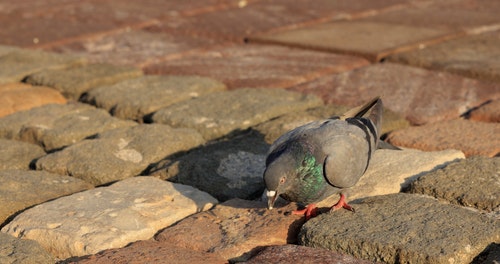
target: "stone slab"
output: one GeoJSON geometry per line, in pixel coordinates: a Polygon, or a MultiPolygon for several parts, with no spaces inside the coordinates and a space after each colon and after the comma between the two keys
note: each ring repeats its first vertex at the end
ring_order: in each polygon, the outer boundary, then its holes
{"type": "Polygon", "coordinates": [[[222,81],[230,89],[246,87],[275,88],[283,88],[314,79],[321,75],[342,72],[370,64],[366,59],[350,56],[270,45],[254,45],[237,44],[211,48],[161,62],[151,64],[143,69],[147,74],[170,75],[197,75],[209,77],[222,81]]]}
{"type": "Polygon", "coordinates": [[[90,64],[80,67],[76,67],[67,69],[53,70],[44,70],[30,75],[26,78],[25,82],[35,85],[41,85],[55,88],[61,92],[66,97],[73,100],[78,100],[81,95],[96,87],[113,84],[123,80],[134,78],[142,75],[142,70],[133,67],[121,66],[117,66],[109,64],[90,64]]]}
{"type": "Polygon", "coordinates": [[[16,238],[8,234],[0,233],[0,263],[4,263],[29,264],[35,263],[46,264],[52,264],[56,262],[56,258],[51,255],[36,242],[32,240],[22,239],[16,238]]]}
{"type": "Polygon", "coordinates": [[[6,45],[0,45],[0,56],[1,56],[5,55],[13,51],[18,51],[19,49],[18,47],[6,45]]]}
{"type": "Polygon", "coordinates": [[[193,215],[162,231],[154,238],[165,246],[174,245],[202,252],[209,252],[217,254],[223,258],[233,262],[244,261],[256,253],[260,247],[272,245],[283,245],[289,243],[296,243],[297,233],[304,221],[300,216],[290,215],[286,212],[298,209],[296,205],[292,204],[275,210],[267,210],[264,202],[233,199],[216,206],[213,210],[193,215]]]}
{"type": "Polygon", "coordinates": [[[0,85],[0,117],[19,111],[31,109],[31,108],[47,104],[65,104],[67,101],[61,93],[54,89],[48,87],[27,85],[22,83],[13,83],[9,84],[0,85]]]}
{"type": "Polygon", "coordinates": [[[2,151],[0,157],[0,170],[9,169],[20,169],[29,170],[32,165],[34,165],[34,161],[47,153],[40,146],[33,144],[14,140],[0,139],[0,148],[2,151]]]}
{"type": "Polygon", "coordinates": [[[345,104],[352,106],[360,105],[376,96],[381,96],[384,106],[404,116],[413,124],[423,124],[448,119],[457,118],[468,110],[478,106],[489,100],[500,98],[500,85],[483,82],[450,74],[437,72],[391,63],[376,64],[339,74],[325,76],[304,84],[293,87],[292,90],[319,95],[326,103],[345,104]]]}
{"type": "Polygon", "coordinates": [[[47,151],[51,151],[59,149],[75,143],[89,137],[95,136],[98,133],[108,130],[123,127],[129,127],[138,124],[131,121],[127,121],[112,117],[105,110],[96,108],[85,104],[76,103],[72,104],[59,105],[55,104],[46,105],[19,112],[0,118],[0,137],[19,140],[37,144],[43,147],[47,151]]]}
{"type": "Polygon", "coordinates": [[[464,155],[461,151],[453,150],[447,150],[431,152],[425,152],[411,149],[395,150],[380,149],[375,152],[367,170],[357,184],[344,192],[349,200],[353,200],[371,196],[398,193],[403,190],[407,189],[411,183],[430,172],[440,169],[451,163],[464,159],[464,155]]]}
{"type": "Polygon", "coordinates": [[[219,264],[226,263],[228,261],[213,253],[200,252],[172,245],[166,246],[153,240],[143,240],[131,244],[124,248],[116,249],[111,249],[105,250],[94,255],[78,258],[73,258],[66,261],[69,263],[74,263],[89,264],[93,263],[98,264],[113,264],[118,263],[139,264],[148,263],[169,264],[174,261],[177,264],[189,264],[196,263],[219,264]]]}
{"type": "Polygon", "coordinates": [[[196,129],[208,140],[219,138],[237,130],[243,130],[257,124],[290,112],[304,110],[308,108],[316,107],[322,104],[321,100],[315,96],[302,94],[278,89],[255,89],[247,88],[225,92],[213,93],[167,107],[157,111],[151,118],[156,123],[162,123],[170,125],[174,127],[186,127],[196,129]]]}
{"type": "Polygon", "coordinates": [[[0,179],[2,183],[0,186],[0,223],[6,223],[5,221],[16,213],[32,206],[60,197],[86,190],[92,188],[93,186],[77,178],[59,175],[46,172],[37,171],[15,170],[0,170],[0,179]]]}
{"type": "Polygon", "coordinates": [[[372,261],[379,261],[389,263],[403,262],[408,263],[469,263],[490,244],[500,240],[500,222],[490,219],[485,216],[461,207],[442,204],[434,199],[413,194],[406,194],[400,193],[388,195],[371,197],[363,199],[361,203],[356,204],[356,213],[340,210],[333,213],[323,214],[308,221],[302,228],[299,235],[299,243],[306,246],[324,248],[337,252],[347,254],[372,261]]]}
{"type": "Polygon", "coordinates": [[[429,173],[421,177],[416,181],[412,183],[409,189],[409,193],[416,193],[428,195],[456,204],[464,206],[473,207],[480,210],[491,211],[500,207],[500,158],[491,158],[476,156],[450,164],[444,168],[429,173]]]}
{"type": "Polygon", "coordinates": [[[492,122],[500,123],[500,99],[496,100],[493,100],[482,105],[475,109],[474,109],[467,114],[466,117],[471,120],[475,121],[492,122]]]}
{"type": "Polygon", "coordinates": [[[498,43],[500,40],[500,31],[469,36],[452,40],[435,45],[429,46],[427,48],[394,55],[388,58],[389,61],[407,64],[434,70],[444,71],[468,77],[487,81],[500,82],[500,62],[496,59],[500,54],[500,47],[498,43]]]}
{"type": "Polygon", "coordinates": [[[489,156],[490,157],[497,156],[500,151],[500,139],[498,136],[500,133],[500,123],[492,123],[478,122],[460,119],[455,119],[446,121],[407,128],[390,133],[387,139],[390,143],[399,146],[419,149],[427,151],[441,150],[446,149],[457,149],[463,151],[467,157],[475,155],[489,156]]]}
{"type": "Polygon", "coordinates": [[[94,185],[99,185],[139,175],[152,163],[157,162],[163,158],[178,152],[185,151],[204,143],[203,137],[194,130],[182,128],[175,129],[163,124],[144,124],[135,126],[115,129],[101,133],[96,138],[82,141],[57,152],[52,153],[37,160],[36,169],[69,175],[82,179],[94,185]]]}
{"type": "Polygon", "coordinates": [[[142,120],[145,115],[149,115],[161,108],[166,107],[175,103],[188,100],[194,98],[213,92],[225,90],[226,88],[224,84],[215,80],[208,78],[196,76],[146,76],[123,81],[111,86],[102,86],[88,92],[81,101],[93,104],[110,112],[112,115],[123,119],[142,120]]]}
{"type": "Polygon", "coordinates": [[[292,245],[277,246],[269,246],[265,248],[255,256],[243,263],[249,264],[272,263],[293,263],[299,260],[303,263],[311,264],[320,263],[331,263],[354,264],[373,264],[373,262],[354,258],[351,256],[334,252],[320,248],[314,248],[296,245],[292,245]]]}
{"type": "Polygon", "coordinates": [[[262,177],[265,167],[265,160],[269,145],[265,143],[261,136],[255,133],[246,133],[246,134],[235,138],[218,142],[197,148],[182,156],[177,158],[168,158],[161,161],[150,168],[149,174],[171,181],[188,185],[193,186],[212,195],[220,201],[225,201],[232,198],[238,198],[251,200],[260,197],[265,187],[262,177]]]}
{"type": "Polygon", "coordinates": [[[84,64],[86,60],[85,59],[69,55],[64,55],[40,51],[30,50],[25,50],[23,49],[10,52],[0,57],[0,84],[15,82],[19,82],[29,75],[42,70],[51,69],[61,69],[84,64]]]}
{"type": "Polygon", "coordinates": [[[194,213],[210,209],[218,200],[205,193],[188,186],[170,183],[153,177],[135,177],[118,182],[108,187],[97,188],[68,196],[39,205],[23,212],[2,228],[2,232],[18,237],[35,240],[54,256],[64,259],[73,256],[81,256],[96,253],[105,249],[122,247],[134,241],[149,239],[159,230],[168,226],[194,213]]]}
{"type": "Polygon", "coordinates": [[[208,36],[214,39],[223,39],[233,41],[241,41],[246,37],[256,33],[274,31],[280,28],[294,27],[306,23],[311,23],[321,20],[339,19],[347,17],[353,17],[381,13],[387,10],[402,8],[407,1],[396,1],[392,0],[378,1],[359,1],[355,3],[321,0],[312,2],[303,0],[296,1],[291,6],[287,0],[275,0],[273,1],[251,1],[239,2],[239,8],[226,8],[200,14],[184,16],[178,18],[175,23],[165,23],[166,31],[175,31],[197,35],[203,35],[208,36]]]}
{"type": "MultiPolygon", "coordinates": [[[[77,54],[86,58],[91,62],[96,63],[102,63],[111,62],[118,65],[133,65],[141,68],[152,63],[156,63],[169,58],[177,56],[210,46],[220,44],[220,40],[211,39],[198,36],[189,36],[163,31],[159,25],[152,25],[145,28],[137,29],[133,29],[117,32],[113,34],[106,34],[93,38],[88,38],[78,41],[51,47],[51,51],[68,54],[77,54]]],[[[145,6],[140,6],[141,9],[145,6]]]]}
{"type": "Polygon", "coordinates": [[[417,26],[361,20],[352,20],[350,21],[336,21],[313,25],[281,32],[274,32],[267,34],[258,35],[250,38],[250,41],[265,43],[269,43],[339,53],[361,56],[373,62],[377,62],[391,54],[404,50],[417,48],[421,45],[445,39],[456,34],[445,29],[417,27],[417,26]]]}

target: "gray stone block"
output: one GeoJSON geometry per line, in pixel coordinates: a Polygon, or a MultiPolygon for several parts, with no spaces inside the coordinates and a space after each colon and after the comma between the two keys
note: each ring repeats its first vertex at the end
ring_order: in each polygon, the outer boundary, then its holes
{"type": "Polygon", "coordinates": [[[99,185],[135,176],[144,171],[149,165],[177,152],[189,150],[205,142],[199,133],[194,130],[182,128],[175,129],[165,125],[157,124],[143,124],[136,126],[116,129],[99,134],[96,139],[82,141],[57,152],[52,153],[43,157],[37,161],[36,166],[37,170],[44,170],[60,174],[70,175],[84,180],[95,185],[99,185]]]}
{"type": "Polygon", "coordinates": [[[218,142],[201,147],[192,151],[185,155],[173,160],[167,159],[161,161],[151,168],[150,174],[171,181],[193,186],[199,189],[209,193],[221,201],[225,201],[232,198],[254,199],[260,196],[265,188],[262,176],[265,168],[265,160],[267,151],[269,146],[263,140],[261,136],[251,133],[251,135],[240,136],[232,139],[218,142]]]}
{"type": "Polygon", "coordinates": [[[444,168],[427,174],[417,180],[410,185],[409,192],[429,195],[455,204],[472,207],[482,210],[491,211],[500,207],[500,158],[492,158],[476,156],[450,164],[444,168]]]}
{"type": "Polygon", "coordinates": [[[50,254],[35,241],[27,239],[16,238],[8,234],[0,233],[0,263],[33,264],[31,263],[48,264],[52,264],[56,262],[56,258],[50,254]]]}
{"type": "Polygon", "coordinates": [[[177,127],[184,127],[193,128],[199,131],[205,139],[209,140],[218,138],[228,134],[236,130],[242,130],[255,125],[290,112],[304,110],[322,105],[322,101],[317,97],[279,89],[258,89],[246,88],[225,92],[213,93],[191,100],[179,103],[173,105],[159,110],[153,116],[153,121],[157,123],[162,123],[177,127]]]}
{"type": "Polygon", "coordinates": [[[90,90],[99,86],[113,84],[123,80],[137,77],[142,75],[142,71],[138,68],[122,66],[118,66],[107,64],[90,64],[80,67],[76,67],[65,69],[45,70],[29,75],[25,81],[33,85],[39,85],[52,87],[58,90],[66,97],[74,100],[78,100],[82,94],[90,90]]]}
{"type": "Polygon", "coordinates": [[[187,100],[217,91],[225,90],[226,86],[220,82],[209,78],[196,76],[145,76],[143,77],[123,81],[111,86],[105,86],[99,87],[88,92],[82,99],[85,102],[93,104],[100,108],[104,108],[116,117],[142,121],[143,117],[152,113],[161,108],[166,107],[178,102],[187,100]]]}
{"type": "Polygon", "coordinates": [[[29,170],[32,163],[35,159],[39,158],[44,155],[45,155],[45,151],[41,147],[37,145],[19,141],[14,140],[0,139],[0,147],[1,151],[0,160],[0,170],[9,169],[20,169],[29,170]]]}
{"type": "Polygon", "coordinates": [[[12,82],[19,82],[29,75],[42,70],[53,69],[62,69],[83,64],[87,61],[83,58],[40,51],[23,49],[24,50],[14,50],[0,57],[0,84],[12,82]]]}
{"type": "Polygon", "coordinates": [[[300,244],[307,246],[324,248],[373,261],[382,261],[388,263],[469,263],[490,244],[500,241],[500,222],[459,206],[442,204],[432,198],[414,194],[400,193],[366,198],[356,205],[356,214],[342,209],[332,213],[322,214],[304,224],[299,235],[300,244]]]}
{"type": "Polygon", "coordinates": [[[0,203],[0,224],[17,212],[25,209],[34,205],[42,203],[55,198],[68,195],[92,188],[93,186],[77,178],[54,174],[42,171],[10,170],[0,170],[0,203]]]}
{"type": "Polygon", "coordinates": [[[116,128],[133,126],[138,123],[122,120],[111,116],[105,110],[96,108],[82,103],[64,105],[52,104],[34,108],[26,111],[17,112],[7,116],[0,118],[0,137],[4,138],[21,140],[37,144],[45,148],[46,151],[51,151],[62,148],[104,131],[116,128]]]}

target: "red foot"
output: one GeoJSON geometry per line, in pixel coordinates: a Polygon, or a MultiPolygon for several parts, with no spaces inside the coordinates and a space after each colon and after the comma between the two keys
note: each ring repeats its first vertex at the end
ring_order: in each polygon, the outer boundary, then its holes
{"type": "Polygon", "coordinates": [[[308,204],[306,208],[302,210],[298,210],[292,211],[292,214],[299,215],[305,215],[305,220],[307,221],[312,217],[314,217],[318,215],[317,209],[318,209],[315,204],[308,204]]]}
{"type": "Polygon", "coordinates": [[[334,205],[332,206],[330,210],[333,211],[337,210],[341,208],[343,208],[349,210],[353,212],[355,212],[355,209],[351,206],[345,201],[345,195],[341,194],[340,193],[340,198],[338,202],[334,205]]]}

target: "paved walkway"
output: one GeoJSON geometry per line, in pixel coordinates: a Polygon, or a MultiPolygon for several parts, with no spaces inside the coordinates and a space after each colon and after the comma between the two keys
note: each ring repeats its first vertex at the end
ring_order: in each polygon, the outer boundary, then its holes
{"type": "Polygon", "coordinates": [[[495,0],[388,0],[374,1],[296,0],[214,0],[200,1],[60,0],[24,1],[0,0],[0,155],[0,263],[221,263],[246,261],[254,263],[309,261],[313,263],[402,263],[499,263],[500,257],[500,3],[495,0]],[[260,197],[264,189],[262,178],[267,148],[279,135],[304,123],[337,114],[380,95],[385,105],[383,138],[405,150],[378,150],[362,180],[346,193],[357,212],[340,211],[318,216],[305,223],[302,218],[288,213],[299,205],[282,203],[276,210],[267,211],[260,197]]]}

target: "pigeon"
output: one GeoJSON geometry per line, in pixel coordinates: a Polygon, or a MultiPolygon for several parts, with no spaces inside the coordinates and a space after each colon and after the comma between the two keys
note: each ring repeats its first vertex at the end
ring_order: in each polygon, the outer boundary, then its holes
{"type": "Polygon", "coordinates": [[[354,212],[354,208],[348,204],[342,190],[354,186],[367,169],[373,154],[379,143],[379,134],[383,108],[381,99],[376,97],[363,105],[352,109],[340,116],[335,116],[325,120],[315,121],[296,128],[282,135],[270,147],[266,161],[266,168],[263,176],[265,182],[268,201],[268,209],[272,209],[276,200],[280,196],[286,200],[308,206],[304,209],[291,212],[295,214],[305,215],[306,221],[318,214],[316,203],[335,194],[340,194],[340,199],[330,210],[344,208],[354,212]]]}

